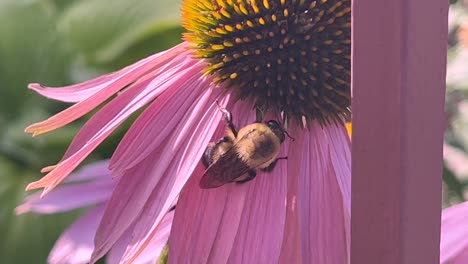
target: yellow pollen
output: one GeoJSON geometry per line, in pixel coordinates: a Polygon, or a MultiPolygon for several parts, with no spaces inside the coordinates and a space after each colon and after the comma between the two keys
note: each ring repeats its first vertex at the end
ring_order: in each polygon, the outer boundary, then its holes
{"type": "Polygon", "coordinates": [[[215,31],[220,34],[227,34],[228,32],[222,28],[216,28],[215,31]]]}
{"type": "Polygon", "coordinates": [[[252,0],[251,2],[251,6],[255,14],[257,14],[261,11],[260,10],[255,0],[252,0]]]}
{"type": "Polygon", "coordinates": [[[233,27],[229,25],[226,25],[223,27],[227,30],[225,31],[232,32],[235,30],[234,27],[233,27]]]}
{"type": "Polygon", "coordinates": [[[224,41],[223,44],[223,46],[228,47],[233,47],[234,46],[232,42],[226,41],[224,41]]]}
{"type": "Polygon", "coordinates": [[[227,9],[222,8],[220,11],[220,12],[223,16],[227,18],[231,18],[231,17],[230,13],[225,10],[227,9]]]}
{"type": "Polygon", "coordinates": [[[263,18],[259,18],[258,20],[259,24],[264,25],[266,24],[264,19],[263,18]]]}
{"type": "Polygon", "coordinates": [[[216,0],[217,5],[222,6],[220,7],[226,8],[227,7],[225,1],[221,0],[216,0]]]}
{"type": "Polygon", "coordinates": [[[241,12],[245,15],[248,15],[249,14],[247,10],[244,5],[241,4],[239,7],[241,12]]]}
{"type": "Polygon", "coordinates": [[[224,49],[224,46],[222,45],[211,45],[211,48],[214,50],[220,50],[224,49]]]}

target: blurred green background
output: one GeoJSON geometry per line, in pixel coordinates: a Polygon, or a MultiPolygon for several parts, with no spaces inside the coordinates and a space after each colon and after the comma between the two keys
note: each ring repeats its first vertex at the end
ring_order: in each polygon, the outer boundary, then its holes
{"type": "MultiPolygon", "coordinates": [[[[38,82],[52,86],[61,86],[85,80],[120,68],[142,58],[180,42],[179,9],[180,0],[80,0],[0,0],[0,263],[45,263],[48,253],[58,236],[82,211],[46,216],[29,214],[18,216],[14,215],[14,209],[25,197],[24,187],[30,182],[41,178],[40,168],[57,162],[84,120],[75,122],[61,129],[33,139],[22,131],[31,123],[42,120],[68,106],[46,99],[25,88],[29,82],[38,82]]],[[[447,99],[447,127],[445,144],[444,195],[444,206],[463,201],[468,197],[468,11],[468,1],[453,1],[450,12],[450,28],[447,99]]],[[[125,130],[124,126],[103,144],[86,162],[110,157],[117,142],[125,130]]]]}
{"type": "MultiPolygon", "coordinates": [[[[172,46],[181,41],[180,13],[180,0],[39,0],[0,0],[0,263],[16,264],[25,263],[46,263],[47,256],[59,234],[79,215],[81,211],[63,214],[43,216],[28,214],[18,216],[14,215],[14,208],[21,203],[26,194],[24,190],[26,184],[41,177],[40,169],[45,166],[54,164],[59,160],[84,120],[77,121],[61,129],[33,139],[22,131],[29,124],[42,120],[68,106],[46,99],[27,89],[27,83],[37,82],[51,86],[61,86],[85,80],[120,68],[156,52],[172,46]]],[[[125,128],[123,128],[106,141],[86,162],[110,157],[125,128]]]]}

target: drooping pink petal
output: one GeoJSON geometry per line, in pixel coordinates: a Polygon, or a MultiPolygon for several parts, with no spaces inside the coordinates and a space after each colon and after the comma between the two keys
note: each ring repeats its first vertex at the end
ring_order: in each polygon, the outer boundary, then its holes
{"type": "MultiPolygon", "coordinates": [[[[190,175],[191,175],[216,127],[222,117],[215,102],[220,96],[218,89],[208,89],[202,86],[196,89],[201,89],[200,98],[195,101],[192,111],[187,112],[176,128],[177,133],[170,136],[159,148],[134,168],[127,171],[122,177],[114,192],[103,220],[98,230],[95,241],[96,247],[92,260],[95,261],[104,255],[120,237],[130,225],[136,220],[131,249],[127,249],[125,259],[134,259],[144,248],[154,235],[154,231],[173,201],[177,196],[190,175]],[[143,208],[145,213],[140,215],[143,208]]],[[[226,105],[226,100],[222,99],[221,103],[226,105]]],[[[194,87],[184,87],[184,89],[191,89],[194,87]]],[[[171,106],[175,109],[179,106],[171,106]]]]}
{"type": "Polygon", "coordinates": [[[345,209],[348,216],[350,216],[351,212],[351,157],[350,140],[348,136],[345,128],[333,124],[328,126],[324,128],[325,133],[329,136],[330,151],[330,155],[332,164],[336,174],[338,183],[344,200],[345,209]]]}
{"type": "Polygon", "coordinates": [[[111,107],[106,106],[91,118],[74,139],[64,155],[63,159],[68,158],[87,145],[89,141],[95,139],[101,127],[105,128],[109,127],[113,129],[126,119],[131,114],[138,110],[149,103],[156,98],[160,103],[160,98],[169,98],[175,96],[179,88],[192,83],[194,79],[184,77],[187,75],[191,75],[198,72],[202,69],[203,65],[192,59],[185,56],[179,56],[163,67],[167,68],[162,75],[157,75],[147,79],[141,80],[133,85],[115,99],[110,103],[111,107]],[[116,105],[111,105],[114,101],[118,101],[116,105]]]}
{"type": "MultiPolygon", "coordinates": [[[[171,61],[176,56],[183,52],[187,53],[186,44],[181,44],[161,55],[157,54],[147,58],[133,65],[123,69],[121,74],[114,76],[116,78],[109,81],[102,87],[96,88],[95,93],[61,112],[51,117],[44,121],[33,124],[26,128],[24,132],[33,133],[33,136],[48,132],[63,126],[81,117],[99,105],[126,86],[134,82],[139,78],[147,73],[152,72],[171,61]]],[[[86,84],[84,89],[89,90],[89,85],[94,83],[86,83],[86,84]]],[[[54,95],[48,90],[40,90],[43,92],[48,91],[49,97],[54,95]]],[[[32,85],[37,91],[39,87],[32,85]]],[[[70,89],[76,90],[76,86],[70,89]]],[[[56,92],[54,97],[57,97],[56,92]]]]}
{"type": "Polygon", "coordinates": [[[290,166],[300,166],[298,185],[298,203],[299,225],[301,234],[302,254],[302,259],[303,263],[347,263],[348,259],[347,248],[345,207],[343,203],[343,198],[337,178],[337,174],[330,158],[330,144],[337,144],[334,142],[330,142],[326,131],[317,124],[313,124],[310,132],[306,134],[302,143],[296,145],[296,151],[302,154],[302,161],[291,161],[290,166]]]}
{"type": "Polygon", "coordinates": [[[170,250],[168,263],[182,263],[194,258],[202,263],[226,263],[231,251],[237,232],[246,200],[247,195],[248,185],[238,185],[240,186],[226,185],[218,188],[207,190],[203,190],[199,188],[199,181],[205,169],[200,163],[196,170],[190,178],[183,190],[180,196],[170,237],[169,246],[170,250]]]}
{"type": "MultiPolygon", "coordinates": [[[[167,243],[171,229],[174,216],[174,210],[166,214],[158,227],[155,235],[148,245],[143,251],[135,260],[132,264],[154,264],[160,256],[163,249],[167,243]]],[[[119,263],[122,258],[124,252],[128,245],[131,240],[131,236],[133,228],[130,228],[112,248],[106,258],[106,264],[115,264],[119,263]]]]}
{"type": "Polygon", "coordinates": [[[461,264],[468,263],[468,230],[467,226],[468,220],[468,202],[463,202],[465,203],[458,204],[443,210],[442,214],[441,229],[440,259],[440,263],[445,264],[461,264]]]}
{"type": "Polygon", "coordinates": [[[293,166],[294,161],[298,161],[302,160],[302,154],[297,149],[294,142],[303,142],[305,134],[298,130],[289,132],[294,133],[294,137],[296,141],[289,144],[288,155],[288,161],[292,162],[288,164],[287,194],[286,209],[286,217],[284,231],[284,235],[279,262],[280,264],[299,263],[305,263],[302,261],[301,244],[301,236],[299,226],[299,221],[298,206],[297,202],[298,198],[298,182],[300,166],[293,166]]]}
{"type": "Polygon", "coordinates": [[[330,147],[330,156],[333,170],[339,186],[342,196],[344,208],[344,218],[345,216],[344,225],[346,234],[348,257],[350,253],[351,219],[351,142],[345,127],[334,125],[330,125],[324,128],[325,133],[328,135],[330,147]]]}
{"type": "Polygon", "coordinates": [[[16,213],[20,214],[28,212],[33,212],[41,214],[49,214],[63,212],[87,206],[104,202],[108,200],[116,184],[117,180],[109,177],[108,180],[95,181],[78,184],[67,185],[59,187],[53,192],[51,192],[48,196],[41,198],[39,193],[34,194],[26,198],[24,203],[16,208],[16,213]]]}
{"type": "Polygon", "coordinates": [[[184,80],[181,87],[191,84],[197,84],[190,89],[179,89],[173,93],[161,95],[154,104],[150,105],[147,110],[138,119],[132,126],[121,141],[118,146],[112,157],[110,166],[115,176],[120,175],[126,170],[134,166],[149,155],[156,148],[166,140],[168,136],[172,133],[184,115],[189,111],[193,111],[193,103],[200,95],[200,91],[204,90],[210,85],[211,79],[204,79],[204,81],[200,81],[201,75],[201,68],[196,67],[186,74],[192,76],[184,80]]]}
{"type": "Polygon", "coordinates": [[[70,264],[82,264],[89,263],[90,257],[94,247],[93,240],[98,225],[102,217],[104,205],[100,205],[90,210],[83,216],[69,227],[59,238],[55,244],[48,258],[48,263],[53,264],[61,264],[65,263],[70,264]]]}
{"type": "MultiPolygon", "coordinates": [[[[281,251],[286,214],[287,178],[287,170],[288,162],[284,160],[278,162],[272,173],[258,173],[257,177],[250,183],[242,216],[234,243],[231,252],[228,263],[274,263],[278,261],[281,251]]],[[[282,151],[279,156],[286,156],[288,146],[288,142],[284,142],[282,151]]]]}
{"type": "Polygon", "coordinates": [[[108,200],[117,181],[111,177],[111,173],[108,168],[109,160],[102,160],[85,166],[77,172],[70,175],[65,184],[57,188],[57,190],[44,198],[41,198],[39,193],[34,194],[27,197],[22,205],[18,206],[15,210],[17,214],[29,212],[33,212],[41,214],[48,214],[66,211],[102,202],[108,200]]]}
{"type": "Polygon", "coordinates": [[[27,190],[45,187],[43,196],[51,190],[58,184],[72,171],[107,137],[124,121],[133,113],[162,93],[168,93],[167,96],[171,96],[181,87],[190,85],[192,80],[183,78],[185,72],[198,67],[191,67],[198,63],[194,60],[183,56],[180,61],[173,62],[175,68],[172,69],[172,75],[157,76],[152,79],[148,79],[135,84],[105,106],[90,119],[80,131],[71,144],[60,163],[48,174],[38,181],[32,183],[27,186],[27,190]],[[184,66],[188,66],[188,70],[179,70],[184,66]],[[180,72],[181,76],[177,77],[176,72],[180,72]]]}
{"type": "Polygon", "coordinates": [[[463,250],[460,254],[453,258],[453,260],[448,262],[440,262],[443,264],[464,264],[468,263],[468,250],[463,250]]]}
{"type": "MultiPolygon", "coordinates": [[[[29,84],[29,88],[48,98],[71,103],[83,101],[91,97],[99,91],[111,85],[115,84],[115,82],[135,71],[142,71],[142,69],[148,69],[148,65],[152,68],[161,64],[156,61],[161,61],[168,60],[167,56],[175,50],[182,52],[184,43],[175,47],[175,48],[158,53],[139,61],[116,72],[108,74],[80,83],[68,86],[60,87],[48,87],[35,83],[29,84]]],[[[128,83],[132,83],[131,79],[128,83]]]]}
{"type": "MultiPolygon", "coordinates": [[[[172,248],[169,255],[168,263],[180,263],[188,259],[196,259],[202,263],[208,263],[208,261],[215,263],[225,263],[229,256],[237,231],[245,201],[247,190],[246,185],[241,185],[235,188],[231,185],[225,185],[218,188],[207,190],[203,190],[199,188],[199,182],[205,169],[200,162],[181,192],[178,203],[169,242],[169,248],[172,248]],[[212,248],[214,243],[216,244],[216,248],[212,248]],[[218,243],[214,242],[217,238],[218,243]],[[236,190],[233,194],[230,192],[236,190]]],[[[221,123],[211,140],[215,141],[224,136],[226,127],[224,123],[221,123]]],[[[238,122],[239,116],[234,114],[234,122],[238,122]]],[[[246,115],[244,123],[251,116],[246,115]]]]}
{"type": "Polygon", "coordinates": [[[32,83],[28,85],[28,87],[43,96],[52,99],[64,102],[72,103],[76,103],[87,99],[95,94],[99,91],[111,84],[118,76],[124,70],[126,70],[126,67],[118,72],[112,73],[106,75],[100,76],[94,79],[73,85],[69,86],[61,87],[47,87],[42,85],[38,83],[32,83]]]}
{"type": "Polygon", "coordinates": [[[103,160],[88,164],[84,166],[76,172],[70,175],[63,183],[74,183],[83,181],[98,180],[108,180],[111,176],[111,172],[108,167],[109,167],[109,160],[103,160]]]}
{"type": "Polygon", "coordinates": [[[166,201],[173,201],[179,194],[185,183],[192,173],[199,162],[206,146],[209,140],[213,135],[214,129],[219,122],[217,115],[219,111],[215,100],[217,92],[208,98],[209,106],[208,110],[199,112],[203,116],[200,122],[191,128],[187,127],[189,131],[193,129],[193,135],[188,135],[184,138],[179,136],[175,138],[175,142],[180,141],[181,147],[174,157],[182,157],[174,160],[173,167],[169,167],[153,191],[142,211],[144,213],[137,218],[135,224],[137,228],[134,229],[132,242],[124,255],[123,263],[131,263],[141,252],[147,245],[154,235],[161,220],[161,212],[166,210],[171,206],[166,201]]]}

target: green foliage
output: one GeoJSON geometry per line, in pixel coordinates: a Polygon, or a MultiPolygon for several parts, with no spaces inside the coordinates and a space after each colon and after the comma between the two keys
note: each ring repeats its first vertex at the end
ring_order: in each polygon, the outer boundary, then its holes
{"type": "Polygon", "coordinates": [[[444,205],[448,206],[465,200],[467,189],[468,172],[465,168],[465,164],[468,164],[468,39],[460,33],[467,32],[468,28],[468,1],[453,1],[457,3],[450,6],[448,63],[447,72],[447,86],[446,103],[447,125],[445,139],[445,153],[444,157],[446,166],[443,175],[446,188],[444,194],[444,205]]]}
{"type": "MultiPolygon", "coordinates": [[[[99,0],[0,0],[0,201],[0,263],[45,263],[48,254],[59,234],[77,218],[81,211],[55,215],[44,216],[29,214],[18,216],[14,215],[14,208],[19,205],[27,194],[24,189],[27,184],[40,178],[40,168],[57,163],[84,121],[78,121],[61,129],[33,139],[22,132],[27,125],[44,119],[69,106],[68,105],[45,99],[26,88],[28,83],[37,82],[50,86],[61,86],[84,80],[125,66],[147,56],[172,46],[181,41],[181,29],[179,23],[179,9],[180,1],[168,0],[141,0],[137,1],[117,0],[111,1],[99,0]]],[[[109,138],[88,161],[109,157],[126,129],[122,129],[109,138]]]]}

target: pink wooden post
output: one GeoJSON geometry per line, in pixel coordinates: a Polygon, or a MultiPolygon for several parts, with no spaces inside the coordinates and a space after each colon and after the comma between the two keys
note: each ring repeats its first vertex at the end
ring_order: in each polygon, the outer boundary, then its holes
{"type": "Polygon", "coordinates": [[[442,160],[442,141],[444,125],[444,105],[448,0],[353,0],[352,10],[353,20],[353,60],[353,94],[352,205],[351,264],[439,264],[439,250],[442,160]]]}

